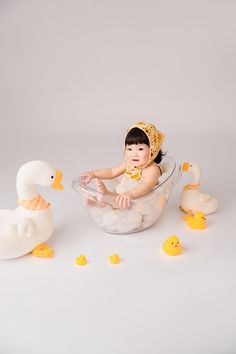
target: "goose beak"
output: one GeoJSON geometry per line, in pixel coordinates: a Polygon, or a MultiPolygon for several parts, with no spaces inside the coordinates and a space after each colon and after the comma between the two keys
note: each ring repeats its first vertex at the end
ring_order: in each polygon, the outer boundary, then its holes
{"type": "Polygon", "coordinates": [[[59,190],[63,190],[64,188],[62,184],[61,183],[62,178],[63,176],[61,171],[57,170],[56,173],[54,182],[51,186],[51,187],[59,190]]]}
{"type": "Polygon", "coordinates": [[[189,167],[189,163],[185,162],[186,163],[183,163],[182,167],[182,171],[186,171],[184,172],[188,171],[189,167]]]}

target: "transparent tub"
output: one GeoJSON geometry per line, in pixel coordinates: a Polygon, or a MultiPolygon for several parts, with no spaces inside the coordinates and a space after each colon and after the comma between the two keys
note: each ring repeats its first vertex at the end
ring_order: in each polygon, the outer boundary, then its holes
{"type": "MultiPolygon", "coordinates": [[[[144,196],[132,200],[131,204],[131,208],[119,210],[112,207],[113,202],[112,197],[103,194],[97,191],[94,181],[93,181],[87,185],[84,184],[80,177],[77,177],[73,180],[72,185],[73,189],[81,194],[86,202],[86,206],[89,213],[96,224],[106,232],[116,234],[122,234],[138,232],[146,229],[155,223],[163,211],[168,201],[174,186],[181,176],[181,166],[172,158],[168,156],[165,156],[162,161],[161,165],[163,173],[159,179],[159,183],[152,192],[144,196]],[[106,206],[103,205],[105,201],[106,206]]],[[[120,181],[120,177],[109,180],[104,180],[106,187],[111,191],[115,191],[115,187],[120,181]]]]}

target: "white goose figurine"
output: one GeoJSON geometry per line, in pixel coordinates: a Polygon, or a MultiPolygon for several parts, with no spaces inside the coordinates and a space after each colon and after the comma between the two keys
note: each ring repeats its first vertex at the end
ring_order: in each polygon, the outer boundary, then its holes
{"type": "Polygon", "coordinates": [[[192,183],[185,185],[181,193],[180,198],[180,207],[183,211],[195,213],[199,211],[203,212],[205,214],[209,214],[213,213],[217,210],[218,206],[217,200],[209,195],[201,193],[199,189],[200,185],[200,169],[198,165],[194,163],[185,162],[182,167],[182,171],[187,171],[191,173],[194,179],[192,183]]]}
{"type": "Polygon", "coordinates": [[[35,191],[34,185],[38,185],[60,189],[64,189],[61,184],[62,174],[59,170],[56,170],[46,162],[40,161],[33,161],[23,164],[18,172],[16,185],[19,205],[14,211],[10,210],[0,210],[0,259],[10,259],[22,256],[32,251],[34,255],[42,257],[51,257],[53,254],[53,249],[44,244],[52,234],[54,227],[53,217],[50,205],[35,191]]]}

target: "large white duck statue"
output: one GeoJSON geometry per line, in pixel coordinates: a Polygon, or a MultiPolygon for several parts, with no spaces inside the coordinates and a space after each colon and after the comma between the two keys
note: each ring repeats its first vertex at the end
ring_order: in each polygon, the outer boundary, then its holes
{"type": "Polygon", "coordinates": [[[50,203],[46,202],[35,190],[34,185],[39,185],[47,187],[52,187],[58,189],[64,189],[61,184],[62,174],[60,171],[55,169],[47,163],[42,161],[31,161],[21,166],[17,174],[17,180],[16,184],[18,196],[18,202],[19,206],[14,210],[0,210],[0,259],[10,259],[19,257],[31,252],[36,256],[43,257],[52,257],[53,253],[52,249],[44,243],[48,240],[52,233],[54,228],[53,216],[51,210],[50,203]]]}
{"type": "Polygon", "coordinates": [[[184,186],[180,196],[180,209],[188,213],[189,212],[195,213],[199,211],[203,212],[205,214],[210,214],[216,211],[218,207],[218,203],[216,199],[207,194],[201,193],[199,189],[200,187],[200,169],[198,165],[194,163],[185,162],[182,167],[182,171],[187,171],[191,173],[194,179],[192,183],[184,186]]]}

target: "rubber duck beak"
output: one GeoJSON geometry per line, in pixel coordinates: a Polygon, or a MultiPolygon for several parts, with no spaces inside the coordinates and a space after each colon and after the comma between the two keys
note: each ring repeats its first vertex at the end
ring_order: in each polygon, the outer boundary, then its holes
{"type": "Polygon", "coordinates": [[[189,167],[189,163],[185,162],[186,163],[183,163],[182,167],[182,171],[188,171],[189,167]]]}
{"type": "Polygon", "coordinates": [[[62,178],[63,176],[61,171],[57,170],[56,173],[55,179],[53,185],[52,183],[51,187],[59,190],[63,190],[64,188],[62,184],[61,183],[62,178]]]}

